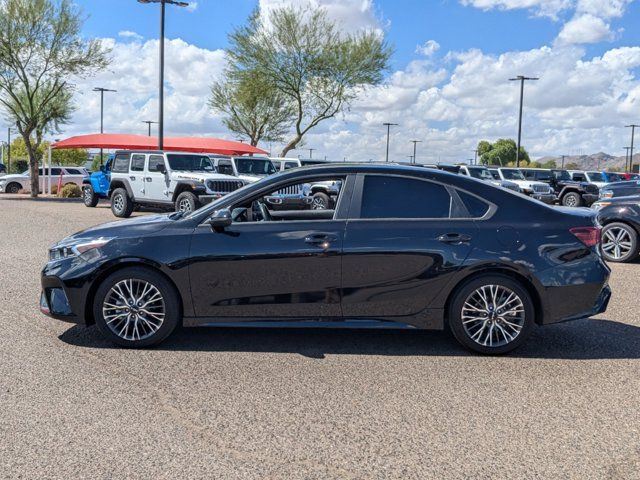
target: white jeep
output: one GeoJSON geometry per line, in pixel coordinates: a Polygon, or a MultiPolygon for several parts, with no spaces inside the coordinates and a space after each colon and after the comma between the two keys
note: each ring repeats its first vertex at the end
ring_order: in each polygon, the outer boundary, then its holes
{"type": "Polygon", "coordinates": [[[176,211],[189,212],[197,209],[203,204],[219,198],[246,185],[243,180],[227,175],[217,173],[212,161],[208,155],[179,152],[145,151],[117,151],[112,164],[109,194],[111,201],[111,209],[115,216],[123,218],[129,217],[136,207],[142,205],[160,208],[170,208],[176,211]]]}
{"type": "Polygon", "coordinates": [[[277,173],[277,170],[269,158],[245,156],[235,157],[210,155],[216,169],[220,173],[234,176],[242,180],[247,183],[253,183],[269,175],[277,173]]]}

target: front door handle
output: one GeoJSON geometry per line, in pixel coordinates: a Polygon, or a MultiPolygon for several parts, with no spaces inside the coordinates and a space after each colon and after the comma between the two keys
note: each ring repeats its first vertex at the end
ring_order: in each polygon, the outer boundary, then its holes
{"type": "Polygon", "coordinates": [[[312,245],[321,247],[326,249],[330,247],[331,243],[332,243],[337,241],[337,237],[333,235],[323,234],[312,234],[305,237],[305,243],[312,245]]]}
{"type": "Polygon", "coordinates": [[[471,241],[472,237],[466,234],[452,233],[449,233],[438,236],[437,240],[444,243],[453,244],[459,244],[468,243],[471,241]]]}
{"type": "Polygon", "coordinates": [[[145,180],[147,182],[152,182],[152,177],[146,177],[145,180]]]}
{"type": "Polygon", "coordinates": [[[136,177],[134,176],[130,176],[130,180],[135,181],[136,179],[136,177]]]}

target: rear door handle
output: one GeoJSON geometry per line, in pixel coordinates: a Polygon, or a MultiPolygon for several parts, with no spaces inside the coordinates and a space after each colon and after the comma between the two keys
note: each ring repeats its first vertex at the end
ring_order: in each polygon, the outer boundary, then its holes
{"type": "Polygon", "coordinates": [[[458,244],[467,243],[471,241],[472,237],[466,234],[452,233],[449,233],[438,236],[437,240],[444,243],[454,244],[458,244]]]}
{"type": "Polygon", "coordinates": [[[136,177],[134,176],[130,176],[130,180],[135,181],[136,177]]]}
{"type": "Polygon", "coordinates": [[[305,243],[324,248],[329,248],[332,243],[337,241],[337,237],[333,235],[327,234],[311,234],[304,238],[305,243]]]}

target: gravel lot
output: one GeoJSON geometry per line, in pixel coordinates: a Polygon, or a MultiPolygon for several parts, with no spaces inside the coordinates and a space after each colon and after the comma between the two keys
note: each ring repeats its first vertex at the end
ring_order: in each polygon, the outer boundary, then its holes
{"type": "Polygon", "coordinates": [[[229,329],[183,330],[156,350],[120,350],[103,341],[95,328],[81,328],[49,319],[38,312],[39,276],[49,244],[82,228],[115,219],[106,206],[90,210],[81,204],[18,200],[0,197],[0,329],[0,478],[328,478],[640,478],[640,321],[639,308],[640,264],[614,265],[611,283],[615,293],[608,311],[599,318],[538,329],[524,347],[507,357],[489,358],[468,354],[444,333],[229,329]]]}

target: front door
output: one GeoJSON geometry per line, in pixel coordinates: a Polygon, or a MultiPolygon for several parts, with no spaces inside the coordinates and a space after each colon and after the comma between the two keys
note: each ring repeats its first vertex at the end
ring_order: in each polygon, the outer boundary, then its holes
{"type": "Polygon", "coordinates": [[[357,177],[356,192],[362,192],[360,202],[355,193],[343,247],[343,276],[342,303],[343,315],[348,318],[361,317],[369,318],[413,316],[425,311],[439,292],[443,289],[468,256],[477,228],[472,220],[452,218],[457,208],[449,189],[441,184],[416,178],[395,176],[366,175],[357,177]]]}
{"type": "Polygon", "coordinates": [[[169,191],[168,176],[166,173],[166,168],[164,156],[160,155],[149,155],[147,167],[145,174],[145,186],[147,199],[155,201],[165,201],[170,202],[172,199],[169,191]]]}

